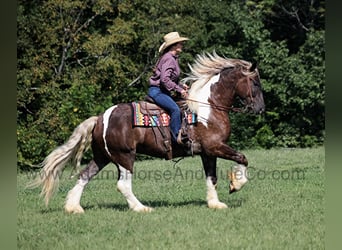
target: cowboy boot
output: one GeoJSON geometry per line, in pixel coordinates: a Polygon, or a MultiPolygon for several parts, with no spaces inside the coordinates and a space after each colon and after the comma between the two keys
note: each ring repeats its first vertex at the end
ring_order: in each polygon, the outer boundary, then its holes
{"type": "Polygon", "coordinates": [[[177,143],[181,145],[182,145],[189,141],[189,137],[188,137],[187,133],[182,133],[183,129],[180,129],[178,133],[177,139],[177,143]]]}

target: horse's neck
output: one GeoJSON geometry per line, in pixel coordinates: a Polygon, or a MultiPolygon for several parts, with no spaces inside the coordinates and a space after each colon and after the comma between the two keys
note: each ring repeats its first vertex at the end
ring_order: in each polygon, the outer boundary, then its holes
{"type": "Polygon", "coordinates": [[[227,86],[226,86],[222,83],[221,83],[213,86],[212,85],[211,92],[211,98],[213,103],[214,101],[215,105],[216,105],[224,107],[228,107],[227,108],[232,106],[234,99],[235,92],[234,87],[229,85],[227,86]]]}

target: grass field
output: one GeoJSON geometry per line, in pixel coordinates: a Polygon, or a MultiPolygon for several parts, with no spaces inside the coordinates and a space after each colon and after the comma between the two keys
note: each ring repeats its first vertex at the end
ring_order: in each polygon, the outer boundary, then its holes
{"type": "Polygon", "coordinates": [[[155,208],[152,213],[140,214],[129,210],[125,200],[116,189],[116,168],[110,164],[86,187],[81,202],[86,214],[71,215],[64,213],[63,207],[66,194],[74,185],[77,180],[69,178],[71,171],[67,168],[63,174],[58,193],[54,196],[47,209],[39,196],[40,189],[25,189],[25,184],[33,177],[28,173],[19,173],[17,179],[17,249],[178,249],[324,249],[325,227],[324,215],[325,175],[324,171],[325,157],[325,147],[308,149],[289,149],[249,150],[243,151],[250,163],[250,180],[242,190],[229,196],[228,189],[227,171],[236,163],[223,160],[218,160],[218,192],[220,199],[228,205],[229,209],[215,210],[207,208],[205,199],[206,195],[205,179],[199,157],[187,158],[174,165],[173,161],[157,160],[136,162],[133,189],[137,197],[144,203],[155,208]]]}

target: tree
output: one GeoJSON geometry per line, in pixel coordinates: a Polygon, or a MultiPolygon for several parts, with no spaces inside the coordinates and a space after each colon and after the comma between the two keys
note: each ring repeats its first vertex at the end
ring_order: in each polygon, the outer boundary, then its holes
{"type": "Polygon", "coordinates": [[[190,37],[180,58],[180,64],[184,78],[189,71],[188,64],[192,63],[197,54],[216,51],[219,55],[253,61],[257,61],[261,77],[266,105],[266,115],[259,117],[231,114],[233,132],[230,144],[236,147],[311,146],[324,142],[324,17],[325,13],[324,1],[307,0],[295,1],[268,0],[248,1],[232,0],[228,1],[206,0],[175,0],[170,4],[157,0],[136,0],[114,1],[106,0],[90,1],[52,0],[38,1],[20,1],[18,3],[17,28],[18,35],[17,46],[18,65],[17,70],[17,111],[18,163],[20,167],[32,166],[40,162],[47,153],[65,141],[77,124],[92,115],[98,114],[114,104],[143,98],[147,91],[148,78],[158,57],[157,50],[162,41],[162,36],[168,32],[177,30],[181,35],[190,37]]]}

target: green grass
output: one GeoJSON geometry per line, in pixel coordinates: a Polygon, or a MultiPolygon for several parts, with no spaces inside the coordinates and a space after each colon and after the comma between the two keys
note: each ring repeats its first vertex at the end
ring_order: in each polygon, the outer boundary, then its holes
{"type": "Polygon", "coordinates": [[[205,199],[206,195],[205,179],[199,157],[186,158],[174,166],[172,161],[156,160],[137,162],[135,166],[135,176],[133,187],[136,196],[145,204],[155,208],[154,212],[147,214],[140,214],[129,210],[125,200],[116,189],[116,168],[109,164],[98,177],[90,182],[84,191],[81,203],[85,210],[85,214],[71,215],[64,213],[63,207],[66,194],[74,185],[77,180],[69,178],[70,170],[66,169],[62,177],[58,193],[54,196],[47,209],[39,197],[39,189],[23,189],[31,176],[26,173],[18,174],[17,181],[17,227],[17,244],[19,249],[233,249],[324,249],[325,226],[324,219],[324,179],[325,152],[323,147],[309,149],[291,149],[249,150],[243,151],[250,162],[250,180],[242,190],[229,196],[226,172],[236,163],[223,160],[218,160],[218,191],[220,199],[230,207],[224,210],[214,210],[207,208],[205,199]]]}

